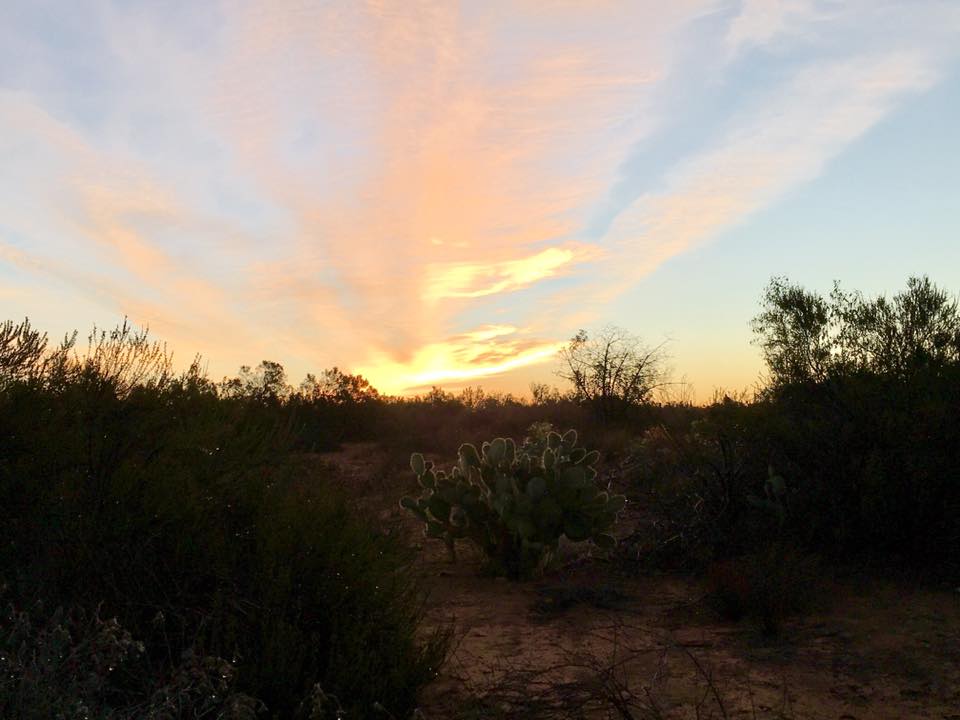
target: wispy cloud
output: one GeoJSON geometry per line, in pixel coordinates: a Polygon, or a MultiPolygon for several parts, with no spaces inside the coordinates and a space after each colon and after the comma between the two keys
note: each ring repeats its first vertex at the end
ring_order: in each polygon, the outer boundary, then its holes
{"type": "Polygon", "coordinates": [[[156,5],[76,3],[49,24],[30,2],[13,2],[0,13],[0,109],[0,261],[150,325],[185,351],[204,350],[224,373],[234,365],[273,356],[299,371],[335,364],[359,369],[389,391],[474,381],[547,360],[576,324],[602,315],[604,304],[669,259],[705,241],[824,170],[829,160],[883,119],[903,98],[933,85],[954,54],[957,6],[932,0],[912,4],[693,0],[673,3],[515,2],[224,2],[163,11],[156,5]],[[697,142],[671,132],[695,95],[697,142]],[[665,149],[657,166],[637,162],[651,148],[665,149]],[[756,62],[769,70],[756,80],[756,62]]]}
{"type": "Polygon", "coordinates": [[[785,2],[745,2],[731,22],[724,43],[739,53],[780,40],[779,52],[798,44],[808,49],[787,63],[767,55],[766,62],[781,63],[776,82],[756,87],[722,122],[713,142],[681,158],[663,171],[656,190],[643,191],[614,214],[604,239],[609,261],[605,266],[604,281],[588,294],[597,312],[610,299],[647,276],[667,260],[696,247],[778,199],[791,188],[817,177],[834,157],[876,125],[907,98],[934,86],[955,51],[949,38],[952,30],[960,29],[960,8],[932,2],[918,15],[889,6],[795,1],[785,2]],[[809,52],[811,44],[829,52],[809,52]]]}
{"type": "Polygon", "coordinates": [[[434,301],[450,298],[476,298],[508,292],[527,287],[535,283],[571,272],[574,261],[584,261],[597,256],[596,251],[586,248],[563,248],[551,247],[524,258],[503,261],[495,263],[480,263],[472,262],[431,264],[426,267],[427,277],[424,300],[434,301]]]}

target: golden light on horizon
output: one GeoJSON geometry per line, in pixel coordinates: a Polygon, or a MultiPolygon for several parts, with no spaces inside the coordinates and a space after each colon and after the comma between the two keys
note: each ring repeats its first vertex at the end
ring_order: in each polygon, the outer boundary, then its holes
{"type": "Polygon", "coordinates": [[[385,356],[357,371],[382,392],[391,395],[404,395],[424,390],[436,385],[465,383],[502,374],[509,371],[547,361],[556,355],[563,343],[540,341],[523,337],[523,332],[515,327],[507,325],[488,326],[439,342],[428,344],[420,349],[406,362],[400,362],[385,356]]]}

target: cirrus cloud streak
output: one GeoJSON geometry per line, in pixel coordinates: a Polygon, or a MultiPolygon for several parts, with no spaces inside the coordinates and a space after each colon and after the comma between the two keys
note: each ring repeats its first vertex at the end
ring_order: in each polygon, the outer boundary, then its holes
{"type": "Polygon", "coordinates": [[[459,384],[546,362],[578,325],[601,317],[610,301],[657,269],[823,172],[830,161],[914,94],[934,86],[956,57],[957,6],[932,0],[910,4],[797,0],[570,3],[549,7],[536,2],[266,2],[227,0],[206,6],[77,2],[49,23],[36,3],[15,0],[0,12],[0,228],[0,264],[63,291],[149,326],[185,353],[202,350],[218,373],[270,356],[299,373],[330,365],[359,369],[384,390],[403,393],[436,383],[459,384]],[[757,62],[769,70],[757,79],[757,62]]]}

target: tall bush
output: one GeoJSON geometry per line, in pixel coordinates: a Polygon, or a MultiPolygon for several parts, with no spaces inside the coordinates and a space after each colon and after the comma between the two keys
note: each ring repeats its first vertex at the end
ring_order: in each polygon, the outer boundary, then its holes
{"type": "MultiPolygon", "coordinates": [[[[413,558],[400,541],[357,515],[317,466],[290,455],[291,416],[259,398],[223,397],[195,366],[176,375],[163,348],[125,326],[114,332],[93,334],[85,354],[67,346],[39,353],[5,352],[0,359],[0,497],[0,580],[6,587],[2,637],[28,613],[34,628],[51,628],[29,636],[44,647],[52,636],[81,658],[86,635],[64,639],[58,608],[67,616],[115,620],[121,638],[144,645],[116,693],[114,679],[101,683],[105,693],[89,692],[87,705],[117,716],[176,689],[169,684],[189,670],[184,657],[228,663],[231,674],[230,692],[262,702],[277,717],[295,717],[321,686],[357,717],[369,716],[378,702],[400,719],[414,709],[417,690],[433,677],[444,656],[445,635],[421,631],[423,597],[409,568],[413,558]]],[[[69,666],[49,667],[52,686],[73,687],[69,666]]],[[[35,336],[7,330],[7,350],[35,336]]],[[[36,674],[28,668],[14,692],[23,697],[36,674]]]]}

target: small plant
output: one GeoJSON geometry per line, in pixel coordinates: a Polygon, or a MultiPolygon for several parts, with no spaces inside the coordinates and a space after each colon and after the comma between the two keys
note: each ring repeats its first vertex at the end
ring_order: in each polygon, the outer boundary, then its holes
{"type": "Polygon", "coordinates": [[[771,464],[768,468],[768,476],[764,486],[764,498],[750,493],[746,499],[749,504],[767,512],[778,521],[778,532],[782,534],[784,524],[786,520],[786,508],[785,501],[787,494],[786,480],[776,473],[771,464]]]}
{"type": "Polygon", "coordinates": [[[563,435],[551,432],[540,438],[527,439],[519,448],[512,439],[499,438],[483,444],[479,452],[473,444],[463,444],[450,474],[437,469],[419,453],[411,455],[411,466],[422,489],[420,498],[404,497],[399,503],[423,521],[426,536],[443,540],[454,558],[457,539],[468,539],[483,551],[496,571],[516,580],[542,572],[555,556],[561,536],[577,543],[589,540],[602,549],[610,549],[617,543],[610,531],[626,502],[625,497],[600,490],[594,483],[599,452],[576,446],[577,432],[570,430],[563,435]]]}
{"type": "Polygon", "coordinates": [[[266,708],[259,700],[236,690],[237,669],[231,662],[215,656],[201,656],[188,649],[166,673],[150,675],[149,649],[114,618],[102,620],[99,606],[93,613],[78,605],[58,609],[46,618],[41,604],[36,606],[33,614],[8,604],[0,619],[0,717],[27,720],[54,718],[77,720],[92,718],[118,720],[170,720],[183,717],[216,717],[225,720],[253,720],[266,708]]]}
{"type": "Polygon", "coordinates": [[[722,618],[734,621],[747,617],[756,622],[764,634],[772,636],[779,634],[783,623],[788,617],[804,613],[817,603],[823,593],[824,584],[822,571],[816,557],[775,542],[767,549],[746,556],[721,561],[711,567],[707,575],[708,598],[722,618]]]}

